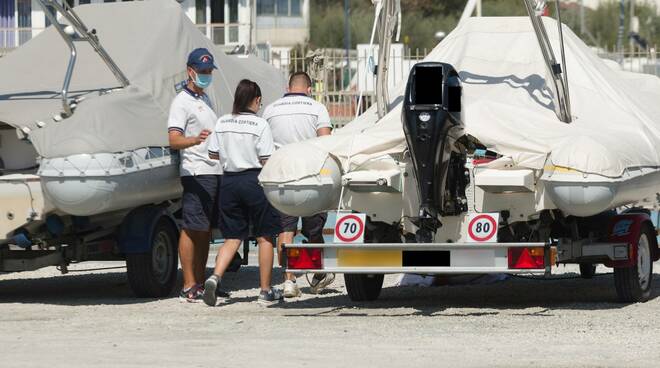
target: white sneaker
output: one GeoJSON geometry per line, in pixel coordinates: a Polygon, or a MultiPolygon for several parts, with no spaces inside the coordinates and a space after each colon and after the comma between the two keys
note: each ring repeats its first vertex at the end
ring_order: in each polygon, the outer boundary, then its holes
{"type": "Polygon", "coordinates": [[[323,289],[330,285],[335,279],[335,273],[330,273],[328,274],[315,274],[312,278],[310,282],[310,289],[311,293],[316,294],[320,293],[323,289]]]}
{"type": "Polygon", "coordinates": [[[301,292],[297,284],[291,280],[286,280],[284,283],[283,289],[283,293],[284,297],[288,298],[297,297],[301,295],[301,292]]]}

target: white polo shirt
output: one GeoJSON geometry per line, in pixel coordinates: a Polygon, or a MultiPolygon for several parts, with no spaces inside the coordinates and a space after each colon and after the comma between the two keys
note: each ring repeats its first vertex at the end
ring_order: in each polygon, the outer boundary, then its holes
{"type": "Polygon", "coordinates": [[[208,153],[218,155],[225,172],[239,172],[247,170],[263,168],[259,160],[268,159],[274,150],[273,140],[270,128],[266,120],[251,113],[242,113],[238,115],[226,114],[219,119],[211,136],[208,148],[208,153]]]}
{"type": "Polygon", "coordinates": [[[329,114],[325,106],[312,98],[304,94],[290,93],[279,99],[267,106],[262,117],[267,120],[270,125],[276,149],[284,145],[301,141],[313,138],[317,136],[317,130],[321,128],[332,128],[329,114]]]}
{"type": "MultiPolygon", "coordinates": [[[[198,136],[204,128],[213,132],[217,118],[210,100],[206,94],[199,95],[186,87],[180,91],[171,103],[168,122],[168,131],[177,131],[182,133],[186,137],[198,136]]],[[[198,145],[189,147],[180,151],[181,160],[180,171],[180,176],[211,175],[222,175],[222,166],[215,160],[208,158],[208,143],[211,138],[211,136],[205,141],[198,145]]]]}

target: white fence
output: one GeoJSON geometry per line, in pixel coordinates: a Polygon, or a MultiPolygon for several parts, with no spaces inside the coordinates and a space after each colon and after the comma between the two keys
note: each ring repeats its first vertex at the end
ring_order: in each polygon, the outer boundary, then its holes
{"type": "MultiPolygon", "coordinates": [[[[374,67],[377,62],[377,49],[373,54],[364,48],[358,48],[358,50],[350,50],[347,56],[346,50],[338,49],[300,50],[294,49],[285,55],[270,58],[271,63],[282,70],[285,75],[298,71],[308,72],[314,81],[313,92],[313,97],[327,106],[335,127],[340,127],[355,118],[358,111],[358,100],[361,93],[363,97],[360,111],[364,111],[376,102],[374,92],[375,80],[374,67]]],[[[389,67],[389,79],[388,84],[391,89],[398,84],[406,81],[411,67],[426,56],[428,50],[416,50],[406,49],[401,45],[393,45],[390,56],[389,67]]]]}
{"type": "Polygon", "coordinates": [[[632,51],[628,50],[623,52],[609,51],[607,49],[603,50],[599,50],[598,55],[602,58],[606,59],[618,64],[622,70],[631,72],[651,74],[660,77],[660,51],[657,46],[649,47],[648,50],[638,50],[632,51]]]}

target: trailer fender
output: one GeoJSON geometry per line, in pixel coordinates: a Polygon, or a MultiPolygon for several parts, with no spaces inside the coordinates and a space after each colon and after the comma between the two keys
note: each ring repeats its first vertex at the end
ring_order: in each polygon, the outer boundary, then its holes
{"type": "Polygon", "coordinates": [[[169,220],[174,228],[178,230],[178,226],[172,215],[163,207],[152,205],[147,205],[132,210],[124,219],[118,231],[118,246],[121,253],[126,254],[146,253],[150,251],[152,240],[151,238],[155,227],[160,219],[164,217],[169,220]]]}
{"type": "MultiPolygon", "coordinates": [[[[643,213],[624,213],[612,217],[608,226],[609,241],[615,243],[625,243],[629,244],[629,259],[625,261],[611,261],[604,263],[608,267],[633,267],[637,258],[637,249],[635,246],[644,227],[648,226],[656,232],[649,214],[643,213]]],[[[652,257],[655,262],[660,258],[660,251],[658,248],[657,238],[652,238],[652,257]]]]}

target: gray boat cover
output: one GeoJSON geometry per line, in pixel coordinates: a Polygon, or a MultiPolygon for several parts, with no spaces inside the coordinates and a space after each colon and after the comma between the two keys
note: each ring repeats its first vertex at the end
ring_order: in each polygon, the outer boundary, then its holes
{"type": "MultiPolygon", "coordinates": [[[[462,113],[466,133],[474,137],[490,149],[503,155],[499,163],[511,168],[528,168],[541,170],[552,165],[585,173],[597,174],[609,179],[621,177],[628,170],[638,168],[659,168],[660,162],[660,78],[652,75],[628,73],[611,69],[568,27],[563,26],[573,123],[562,123],[555,114],[554,97],[546,85],[546,69],[529,17],[474,17],[460,23],[424,60],[445,62],[454,66],[459,73],[463,88],[462,113]]],[[[401,122],[401,113],[405,82],[390,93],[390,110],[382,119],[378,119],[375,106],[329,137],[321,137],[283,147],[272,156],[260,176],[261,182],[284,183],[318,174],[329,154],[339,159],[345,171],[359,170],[365,162],[388,154],[404,152],[406,144],[401,122]]],[[[559,50],[557,22],[550,18],[543,18],[554,50],[559,50]]]]}
{"type": "MultiPolygon", "coordinates": [[[[83,153],[118,152],[149,146],[168,146],[167,119],[170,104],[176,93],[176,85],[186,79],[186,62],[188,53],[199,46],[214,50],[214,44],[202,34],[183,12],[180,5],[172,0],[154,0],[86,5],[76,7],[76,11],[88,28],[96,30],[101,44],[130,81],[130,85],[124,89],[101,95],[98,91],[119,87],[119,82],[87,42],[77,42],[78,57],[70,87],[70,97],[85,97],[78,105],[73,115],[59,122],[54,121],[53,116],[62,112],[60,92],[69,58],[69,49],[55,29],[50,27],[21,47],[0,59],[0,121],[29,132],[29,138],[41,156],[51,158],[83,153]]],[[[216,49],[213,53],[220,70],[214,71],[214,80],[207,92],[217,108],[218,116],[230,112],[235,88],[240,79],[246,78],[256,81],[261,86],[265,104],[278,98],[285,90],[284,76],[275,68],[257,59],[227,55],[216,49]]]]}

